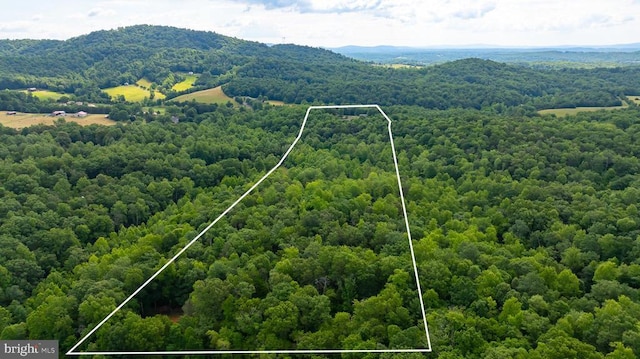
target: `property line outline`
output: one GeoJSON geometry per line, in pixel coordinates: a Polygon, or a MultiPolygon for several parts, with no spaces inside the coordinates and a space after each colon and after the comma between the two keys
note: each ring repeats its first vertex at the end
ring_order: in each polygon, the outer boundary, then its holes
{"type": "Polygon", "coordinates": [[[297,136],[277,164],[226,209],[152,275],[137,289],[74,345],[66,354],[78,356],[89,355],[187,355],[240,354],[328,354],[353,353],[397,353],[420,352],[431,352],[432,348],[418,271],[402,186],[393,136],[391,128],[392,121],[378,104],[367,104],[365,105],[334,105],[308,106],[302,124],[297,136]],[[409,244],[416,285],[428,348],[416,349],[365,349],[347,350],[329,349],[307,350],[227,350],[205,351],[167,351],[161,352],[157,351],[139,352],[134,351],[122,352],[73,352],[82,344],[114,315],[127,304],[152,281],[187,250],[248,195],[276,170],[281,166],[300,139],[304,131],[311,110],[322,109],[347,109],[350,108],[376,108],[387,121],[387,125],[403,213],[409,244]]]}

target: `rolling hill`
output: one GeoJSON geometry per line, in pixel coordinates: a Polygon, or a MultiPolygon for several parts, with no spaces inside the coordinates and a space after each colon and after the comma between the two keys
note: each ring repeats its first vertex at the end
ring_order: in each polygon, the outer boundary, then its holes
{"type": "Polygon", "coordinates": [[[210,89],[221,86],[226,94],[232,97],[242,96],[294,103],[378,103],[384,105],[413,105],[430,108],[482,108],[497,105],[510,107],[524,105],[532,109],[586,106],[618,106],[623,94],[640,93],[640,67],[581,69],[537,69],[472,58],[459,60],[425,68],[391,69],[359,61],[324,49],[293,45],[268,45],[233,38],[214,33],[158,26],[139,25],[107,31],[100,31],[63,41],[41,40],[0,40],[0,89],[20,89],[34,87],[75,94],[89,101],[102,102],[110,100],[101,94],[101,90],[139,81],[142,77],[155,84],[169,99],[181,95],[173,86],[181,81],[178,74],[191,72],[201,74],[188,92],[210,89]]]}
{"type": "Polygon", "coordinates": [[[139,26],[95,33],[65,41],[0,41],[0,111],[0,159],[0,340],[58,340],[60,352],[86,356],[176,355],[223,357],[249,351],[265,356],[292,353],[290,357],[333,357],[338,349],[344,358],[640,358],[640,105],[638,68],[549,70],[468,58],[429,67],[396,69],[362,62],[325,50],[291,45],[268,46],[208,33],[162,27],[139,26]],[[618,103],[627,94],[626,108],[563,115],[541,115],[536,108],[618,103]],[[302,103],[379,102],[385,112],[326,106],[289,106],[262,106],[272,100],[302,103]],[[128,104],[125,91],[164,91],[168,97],[128,104]],[[88,112],[88,116],[44,116],[63,107],[67,113],[88,112]],[[186,85],[189,71],[198,81],[183,91],[172,90],[186,85]],[[114,100],[103,91],[115,88],[114,100]]]}

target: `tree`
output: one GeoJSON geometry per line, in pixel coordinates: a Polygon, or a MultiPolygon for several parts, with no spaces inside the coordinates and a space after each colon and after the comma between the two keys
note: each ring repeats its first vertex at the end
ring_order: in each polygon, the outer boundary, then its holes
{"type": "Polygon", "coordinates": [[[75,340],[73,325],[74,322],[70,314],[76,305],[75,298],[53,296],[49,296],[37,309],[30,313],[27,319],[26,324],[30,339],[51,338],[59,338],[64,346],[72,345],[75,340]]]}
{"type": "Polygon", "coordinates": [[[530,355],[533,357],[547,358],[551,359],[572,358],[585,358],[594,359],[603,358],[602,354],[596,351],[594,346],[580,341],[561,331],[548,331],[535,350],[530,350],[530,355]]]}
{"type": "Polygon", "coordinates": [[[604,305],[600,308],[596,308],[595,313],[594,325],[593,329],[596,334],[596,343],[598,348],[603,351],[609,351],[610,347],[613,343],[622,341],[622,337],[625,332],[629,330],[633,330],[635,325],[640,319],[640,304],[635,303],[626,296],[620,296],[618,301],[609,299],[605,301],[604,305]]]}
{"type": "Polygon", "coordinates": [[[580,285],[579,280],[575,274],[571,271],[567,269],[563,269],[557,276],[558,288],[560,294],[568,297],[580,295],[580,285]]]}

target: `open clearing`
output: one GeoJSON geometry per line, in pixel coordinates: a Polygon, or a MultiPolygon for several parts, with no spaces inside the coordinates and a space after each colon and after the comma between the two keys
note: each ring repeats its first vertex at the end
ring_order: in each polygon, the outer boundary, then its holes
{"type": "MultiPolygon", "coordinates": [[[[123,85],[115,87],[103,89],[102,91],[106,92],[110,97],[115,98],[121,95],[129,102],[138,102],[142,101],[146,98],[150,98],[150,91],[142,88],[135,85],[123,85]]],[[[165,98],[165,95],[155,90],[155,99],[161,99],[165,98]]]]}
{"type": "Polygon", "coordinates": [[[173,101],[180,102],[189,102],[193,100],[197,102],[211,104],[215,103],[220,104],[225,104],[230,101],[231,101],[233,104],[234,100],[226,95],[222,90],[221,86],[213,88],[179,96],[171,100],[173,101]]]}
{"type": "Polygon", "coordinates": [[[173,85],[172,90],[179,92],[187,90],[193,86],[197,79],[197,75],[185,75],[185,80],[184,80],[173,85]]]}
{"type": "MultiPolygon", "coordinates": [[[[48,114],[18,113],[14,115],[7,115],[6,111],[0,112],[0,123],[4,126],[19,129],[38,124],[42,124],[51,125],[61,117],[55,117],[48,114]]],[[[90,114],[85,117],[76,117],[72,115],[68,115],[64,117],[65,121],[70,122],[75,122],[81,125],[85,126],[93,124],[106,125],[108,126],[117,124],[116,122],[105,117],[105,114],[90,114]]]]}
{"type": "Polygon", "coordinates": [[[634,102],[636,104],[640,105],[640,95],[628,95],[626,96],[628,100],[634,102]]]}
{"type": "Polygon", "coordinates": [[[562,117],[570,115],[574,115],[580,112],[592,112],[602,110],[614,110],[626,108],[628,106],[625,102],[622,106],[600,107],[583,107],[569,108],[549,109],[541,110],[537,112],[541,115],[549,115],[553,114],[559,117],[562,117]]]}
{"type": "Polygon", "coordinates": [[[145,78],[142,78],[136,82],[136,85],[145,89],[150,89],[152,84],[152,82],[145,78]]]}
{"type": "Polygon", "coordinates": [[[165,114],[166,112],[166,108],[164,107],[158,106],[152,106],[154,107],[149,107],[144,111],[148,112],[153,113],[165,114]]]}
{"type": "Polygon", "coordinates": [[[421,68],[425,66],[414,65],[398,63],[393,63],[391,64],[375,64],[375,66],[385,67],[386,68],[399,69],[414,68],[412,69],[421,68]]]}
{"type": "Polygon", "coordinates": [[[66,96],[66,94],[46,90],[28,91],[25,90],[24,93],[30,93],[41,100],[51,100],[56,101],[62,97],[62,96],[66,96]]]}

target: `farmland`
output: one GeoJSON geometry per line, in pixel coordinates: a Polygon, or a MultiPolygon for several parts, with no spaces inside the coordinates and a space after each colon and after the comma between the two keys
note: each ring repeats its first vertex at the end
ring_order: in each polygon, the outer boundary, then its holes
{"type": "Polygon", "coordinates": [[[67,94],[65,94],[46,90],[40,90],[29,92],[25,90],[25,91],[22,92],[29,93],[41,100],[49,100],[56,101],[67,94]]]}
{"type": "MultiPolygon", "coordinates": [[[[0,123],[4,126],[19,129],[39,124],[51,125],[60,118],[46,114],[18,113],[14,115],[7,115],[5,111],[0,114],[0,123]]],[[[63,118],[68,122],[75,122],[81,125],[85,126],[93,124],[108,125],[106,126],[113,125],[117,122],[106,118],[104,114],[91,114],[84,117],[76,117],[69,115],[63,118]]]]}
{"type": "MultiPolygon", "coordinates": [[[[123,85],[115,87],[103,89],[110,97],[115,98],[121,95],[129,102],[138,102],[142,101],[146,98],[150,98],[150,92],[138,86],[134,85],[123,85]]],[[[165,98],[165,95],[157,91],[156,90],[155,95],[155,99],[161,99],[165,98]]]]}
{"type": "Polygon", "coordinates": [[[220,86],[213,88],[179,96],[173,99],[173,101],[180,102],[188,102],[194,100],[197,102],[211,104],[215,103],[220,104],[224,104],[230,101],[233,102],[233,99],[225,94],[220,86]]]}
{"type": "Polygon", "coordinates": [[[197,79],[197,75],[186,75],[184,80],[173,85],[172,90],[179,92],[187,90],[193,86],[197,79]]]}
{"type": "Polygon", "coordinates": [[[142,78],[136,82],[136,86],[137,85],[140,87],[147,89],[151,88],[152,82],[145,78],[142,78]]]}
{"type": "Polygon", "coordinates": [[[640,105],[640,95],[628,95],[626,96],[628,100],[636,104],[640,105]]]}
{"type": "Polygon", "coordinates": [[[547,109],[538,111],[539,114],[544,115],[555,115],[558,117],[562,117],[570,115],[574,115],[581,112],[591,112],[603,110],[614,110],[626,108],[628,106],[625,102],[624,104],[620,106],[598,107],[583,107],[567,108],[547,109]]]}

